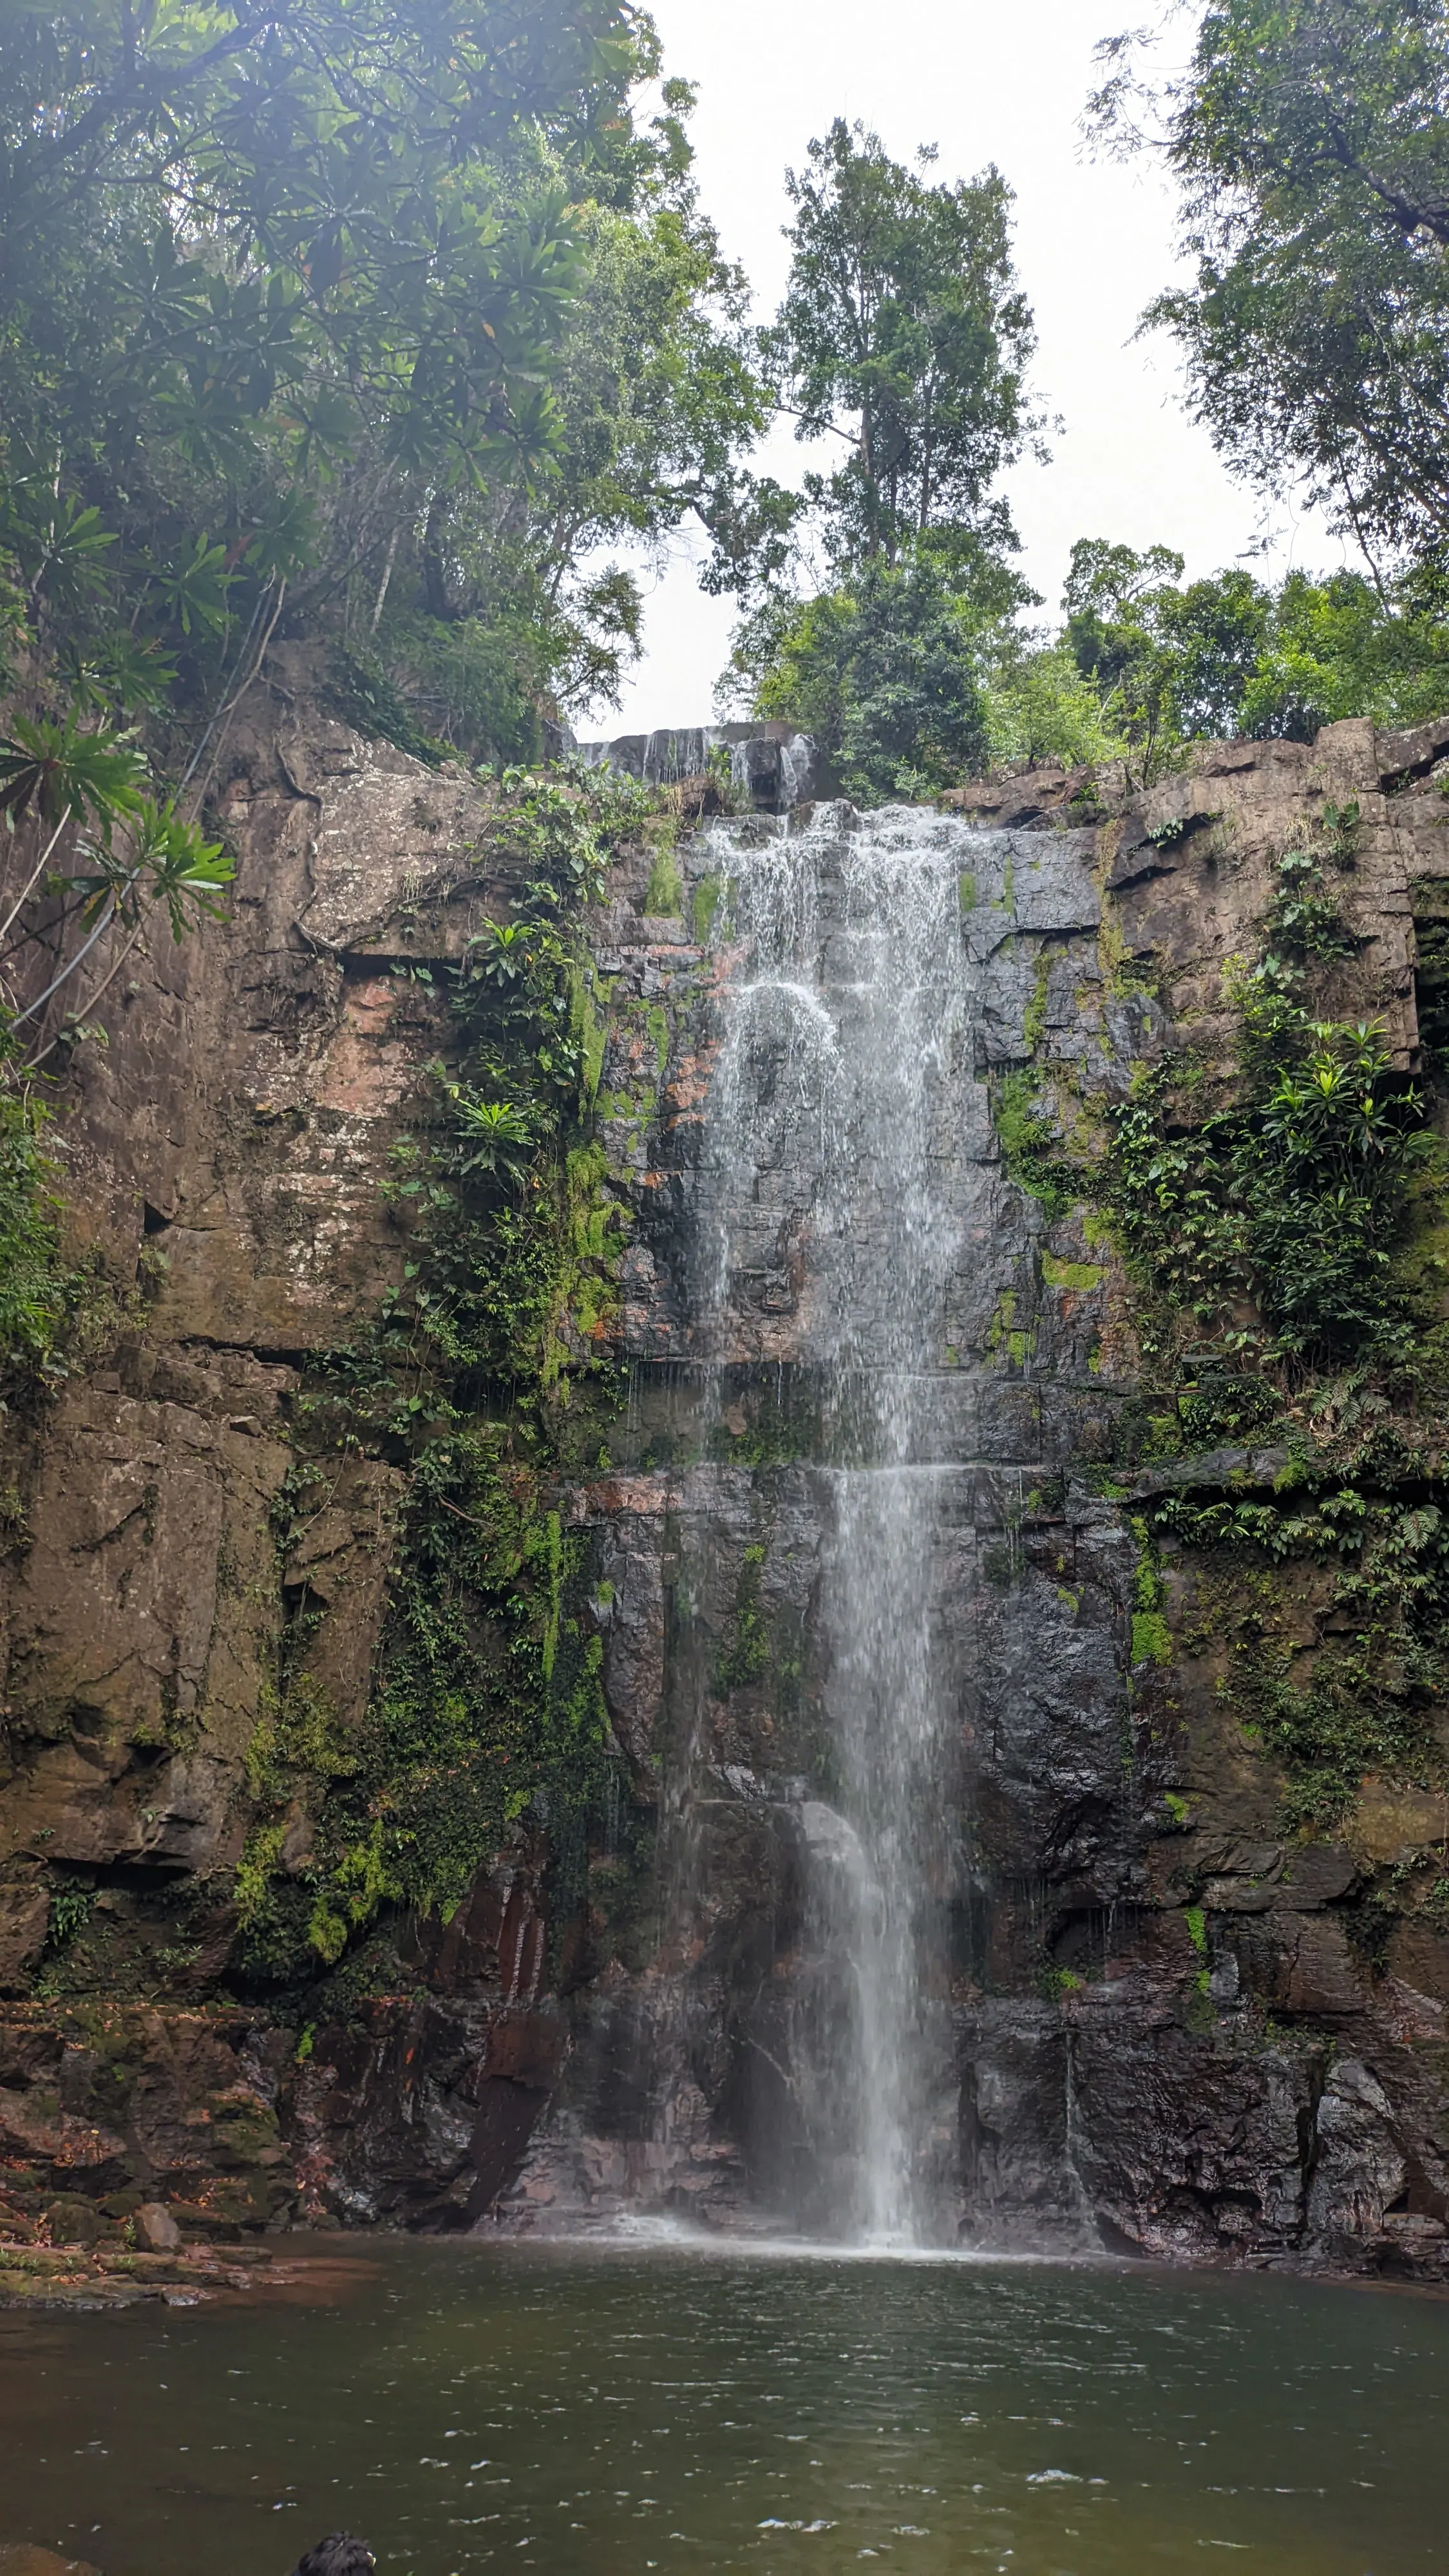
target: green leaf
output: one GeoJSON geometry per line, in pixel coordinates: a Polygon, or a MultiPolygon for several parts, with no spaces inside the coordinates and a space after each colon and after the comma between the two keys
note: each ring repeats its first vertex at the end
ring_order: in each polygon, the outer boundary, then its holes
{"type": "Polygon", "coordinates": [[[128,734],[84,729],[73,712],[60,723],[14,717],[10,734],[0,737],[0,811],[11,828],[32,810],[43,824],[54,827],[64,817],[86,821],[107,840],[114,821],[141,813],[145,763],[128,734]]]}

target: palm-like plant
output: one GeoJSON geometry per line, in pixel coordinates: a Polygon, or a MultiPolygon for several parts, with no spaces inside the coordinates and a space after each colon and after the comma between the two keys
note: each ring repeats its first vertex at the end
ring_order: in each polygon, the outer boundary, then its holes
{"type": "Polygon", "coordinates": [[[144,759],[128,735],[82,730],[74,711],[61,724],[15,717],[10,734],[0,738],[0,817],[11,832],[32,812],[40,828],[51,827],[39,857],[0,926],[0,950],[24,907],[41,882],[66,824],[86,822],[106,847],[116,822],[141,813],[145,774],[144,759]]]}
{"type": "Polygon", "coordinates": [[[447,1089],[454,1106],[458,1136],[467,1149],[461,1168],[466,1175],[481,1172],[516,1185],[523,1179],[536,1143],[532,1119],[525,1110],[511,1103],[486,1100],[463,1084],[448,1084],[447,1089]]]}
{"type": "Polygon", "coordinates": [[[89,817],[95,827],[105,829],[120,816],[139,810],[145,774],[143,758],[127,734],[83,730],[73,712],[60,723],[14,717],[12,734],[0,738],[0,815],[11,830],[33,809],[42,824],[89,817]]]}
{"type": "MultiPolygon", "coordinates": [[[[129,851],[119,856],[104,837],[86,845],[94,869],[66,880],[83,898],[82,920],[90,926],[82,946],[34,1001],[15,1017],[14,1027],[37,1016],[78,969],[114,920],[119,919],[132,933],[83,1008],[93,1010],[140,940],[147,916],[158,904],[164,906],[175,942],[205,917],[221,917],[220,893],[235,873],[220,844],[205,841],[197,825],[181,820],[173,799],[161,806],[144,799],[132,826],[129,851]]],[[[29,1070],[39,1065],[59,1041],[58,1035],[34,1057],[29,1070]]]]}

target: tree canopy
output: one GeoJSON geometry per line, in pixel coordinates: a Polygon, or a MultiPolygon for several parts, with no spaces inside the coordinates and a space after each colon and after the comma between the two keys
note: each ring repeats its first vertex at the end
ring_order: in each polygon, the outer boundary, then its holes
{"type": "Polygon", "coordinates": [[[687,84],[662,82],[657,113],[639,121],[631,100],[661,69],[652,24],[623,0],[495,0],[468,12],[451,0],[349,0],[131,12],[128,0],[83,0],[69,12],[7,12],[0,29],[0,605],[14,657],[98,716],[200,710],[270,627],[335,635],[359,689],[417,744],[441,733],[472,753],[536,754],[544,714],[613,689],[638,636],[638,586],[598,553],[623,538],[659,539],[692,510],[716,533],[715,579],[728,583],[770,513],[738,466],[767,413],[742,332],[743,281],[723,261],[690,183],[687,84]]]}
{"type": "Polygon", "coordinates": [[[1320,577],[1296,570],[1270,586],[1239,565],[1184,585],[1184,557],[1160,543],[1143,549],[1092,538],[1075,544],[1062,600],[1064,623],[1057,639],[1024,652],[1010,634],[997,641],[986,679],[992,747],[1000,757],[1077,759],[1138,758],[1148,771],[1191,739],[1272,738],[1311,740],[1321,726],[1346,716],[1367,715],[1383,726],[1413,724],[1449,704],[1449,629],[1411,591],[1386,599],[1364,573],[1346,569],[1320,577]]]}
{"type": "Polygon", "coordinates": [[[907,547],[927,541],[948,556],[960,541],[1013,543],[1005,507],[991,488],[1032,433],[1024,376],[1033,350],[1032,318],[1013,271],[1010,236],[1011,191],[994,167],[954,186],[928,183],[922,174],[936,155],[925,148],[914,171],[890,159],[876,134],[838,118],[785,182],[796,216],[786,232],[793,254],[786,295],[763,344],[802,439],[837,438],[851,451],[835,471],[806,483],[837,561],[852,563],[881,554],[892,565],[907,547]]]}
{"type": "Polygon", "coordinates": [[[1298,483],[1357,541],[1391,561],[1449,557],[1449,15],[1444,0],[1216,0],[1203,16],[1189,69],[1156,89],[1141,73],[1133,36],[1116,37],[1101,49],[1106,75],[1089,120],[1099,137],[1122,149],[1157,140],[1181,186],[1183,246],[1197,270],[1193,285],[1161,295],[1146,318],[1174,331],[1187,359],[1192,400],[1231,467],[1269,493],[1298,483]]]}
{"type": "Polygon", "coordinates": [[[807,547],[791,563],[786,512],[777,509],[764,593],[736,632],[726,699],[811,725],[851,793],[868,800],[943,784],[986,756],[987,737],[976,646],[981,629],[1032,598],[1009,564],[1017,542],[998,479],[1036,434],[1025,378],[1033,347],[1032,315],[1014,273],[1010,229],[1011,192],[995,168],[950,187],[927,179],[935,151],[923,148],[913,168],[890,159],[876,134],[837,118],[786,183],[792,205],[790,277],[776,320],[760,337],[765,367],[802,440],[832,439],[846,451],[835,468],[805,475],[795,539],[819,534],[830,585],[813,593],[797,587],[807,547]]]}
{"type": "Polygon", "coordinates": [[[75,0],[75,6],[0,11],[0,687],[8,697],[0,812],[14,833],[0,905],[0,998],[20,1062],[43,1062],[77,992],[100,999],[159,904],[177,932],[213,903],[230,865],[197,821],[234,705],[278,633],[319,644],[340,709],[427,757],[535,758],[550,720],[615,689],[639,632],[639,583],[607,550],[621,541],[660,541],[691,510],[716,534],[715,579],[730,581],[773,504],[739,463],[767,419],[766,393],[743,328],[744,287],[699,210],[691,178],[687,83],[664,80],[653,24],[626,0],[267,0],[133,10],[129,0],[75,0]],[[95,788],[108,761],[125,772],[119,797],[95,788]]]}

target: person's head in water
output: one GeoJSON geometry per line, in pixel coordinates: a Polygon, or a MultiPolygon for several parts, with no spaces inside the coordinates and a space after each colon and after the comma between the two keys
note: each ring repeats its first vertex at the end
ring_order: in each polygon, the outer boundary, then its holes
{"type": "Polygon", "coordinates": [[[293,2576],[371,2576],[376,2564],[374,2556],[365,2542],[345,2531],[336,2531],[326,2535],[302,2556],[293,2576]]]}

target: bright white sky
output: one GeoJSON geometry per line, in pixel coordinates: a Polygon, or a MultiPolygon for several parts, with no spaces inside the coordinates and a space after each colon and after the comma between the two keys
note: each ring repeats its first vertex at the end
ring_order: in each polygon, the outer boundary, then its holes
{"type": "MultiPolygon", "coordinates": [[[[786,275],[784,172],[837,114],[867,122],[903,161],[923,142],[940,145],[934,177],[950,181],[995,160],[1016,193],[1018,270],[1036,313],[1039,347],[1034,379],[1044,408],[1064,421],[1051,465],[1019,468],[1010,486],[1027,575],[1054,617],[1072,541],[1087,534],[1141,546],[1160,540],[1183,551],[1192,578],[1243,556],[1261,533],[1256,498],[1229,479],[1181,406],[1173,344],[1132,339],[1139,312],[1172,276],[1170,192],[1149,167],[1094,164],[1083,159],[1076,125],[1093,78],[1093,41],[1142,15],[1141,0],[759,0],[649,0],[665,46],[665,70],[699,84],[694,134],[702,202],[755,287],[757,320],[771,316],[786,275]]],[[[603,710],[581,731],[611,734],[708,721],[736,608],[697,589],[688,537],[676,542],[664,580],[650,590],[644,653],[617,713],[603,710]]],[[[1285,505],[1268,525],[1270,569],[1338,563],[1344,550],[1321,526],[1285,505]]],[[[793,482],[804,456],[785,427],[755,462],[793,482]]],[[[1173,51],[1186,51],[1190,29],[1182,24],[1173,51]]]]}

